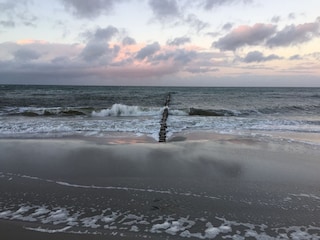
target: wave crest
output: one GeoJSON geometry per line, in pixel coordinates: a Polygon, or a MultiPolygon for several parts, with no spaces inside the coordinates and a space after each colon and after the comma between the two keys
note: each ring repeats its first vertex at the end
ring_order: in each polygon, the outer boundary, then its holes
{"type": "Polygon", "coordinates": [[[50,116],[73,116],[86,115],[87,111],[91,109],[82,108],[66,107],[39,108],[33,107],[16,107],[14,108],[4,108],[4,111],[0,113],[0,115],[17,116],[33,117],[50,116]]]}
{"type": "Polygon", "coordinates": [[[149,108],[143,108],[139,106],[130,106],[122,104],[113,104],[111,108],[105,109],[103,109],[99,111],[93,111],[91,115],[95,117],[99,117],[116,116],[116,117],[123,116],[139,116],[158,115],[160,112],[160,108],[156,110],[153,110],[149,108]]]}

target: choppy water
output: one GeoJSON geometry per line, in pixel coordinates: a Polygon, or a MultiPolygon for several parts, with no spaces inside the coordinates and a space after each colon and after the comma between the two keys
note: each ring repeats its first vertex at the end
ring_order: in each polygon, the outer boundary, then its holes
{"type": "Polygon", "coordinates": [[[0,88],[0,137],[56,137],[73,135],[98,136],[104,137],[113,132],[147,135],[157,139],[159,130],[161,115],[166,97],[170,92],[171,96],[168,123],[168,134],[197,131],[209,131],[214,133],[247,134],[256,134],[268,132],[303,133],[320,133],[320,88],[203,88],[171,87],[99,87],[67,86],[25,86],[3,85],[0,88]]]}

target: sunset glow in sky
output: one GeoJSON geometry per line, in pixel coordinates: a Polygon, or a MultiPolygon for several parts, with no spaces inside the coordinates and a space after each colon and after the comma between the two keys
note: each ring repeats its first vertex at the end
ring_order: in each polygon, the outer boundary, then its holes
{"type": "Polygon", "coordinates": [[[58,84],[101,85],[145,85],[178,86],[320,86],[320,0],[314,0],[186,0],[6,0],[0,0],[0,84],[58,84]]]}

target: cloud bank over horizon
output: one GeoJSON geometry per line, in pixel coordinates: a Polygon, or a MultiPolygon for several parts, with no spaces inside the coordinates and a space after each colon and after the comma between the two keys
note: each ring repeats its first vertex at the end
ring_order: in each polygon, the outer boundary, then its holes
{"type": "Polygon", "coordinates": [[[310,0],[311,7],[303,7],[298,0],[288,1],[288,10],[278,13],[270,11],[277,1],[266,2],[259,0],[200,0],[194,1],[172,0],[147,0],[143,1],[127,0],[56,0],[49,3],[38,0],[19,0],[14,2],[7,0],[0,0],[0,7],[3,13],[0,17],[0,83],[31,84],[132,85],[242,86],[305,86],[307,78],[309,86],[320,86],[320,14],[307,10],[320,8],[320,2],[310,0]]]}

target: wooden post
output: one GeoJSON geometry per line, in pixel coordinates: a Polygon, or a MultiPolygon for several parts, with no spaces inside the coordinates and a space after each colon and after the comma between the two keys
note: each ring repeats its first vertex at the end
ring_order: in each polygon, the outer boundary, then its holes
{"type": "Polygon", "coordinates": [[[164,105],[165,107],[162,114],[162,119],[161,119],[159,135],[159,142],[166,142],[167,124],[167,120],[169,113],[169,108],[170,98],[171,98],[170,94],[168,94],[164,105]]]}

